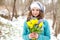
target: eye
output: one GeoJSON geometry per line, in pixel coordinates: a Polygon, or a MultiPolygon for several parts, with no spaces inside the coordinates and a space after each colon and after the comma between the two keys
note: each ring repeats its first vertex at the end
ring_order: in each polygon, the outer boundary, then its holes
{"type": "Polygon", "coordinates": [[[39,9],[36,9],[36,11],[39,11],[39,9]]]}

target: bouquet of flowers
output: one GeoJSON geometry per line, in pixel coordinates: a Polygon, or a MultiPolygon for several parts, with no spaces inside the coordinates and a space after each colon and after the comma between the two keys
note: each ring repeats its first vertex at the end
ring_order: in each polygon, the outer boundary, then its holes
{"type": "MultiPolygon", "coordinates": [[[[38,23],[38,19],[32,19],[28,21],[27,20],[27,24],[30,31],[30,33],[35,32],[39,34],[43,31],[41,29],[43,25],[43,22],[38,23]]],[[[31,39],[34,40],[36,40],[36,38],[31,39]]]]}

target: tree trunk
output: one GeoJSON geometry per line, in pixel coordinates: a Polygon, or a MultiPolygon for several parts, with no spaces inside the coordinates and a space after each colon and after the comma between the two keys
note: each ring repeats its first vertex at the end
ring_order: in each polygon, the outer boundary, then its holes
{"type": "MultiPolygon", "coordinates": [[[[12,14],[12,18],[15,16],[17,16],[17,11],[15,6],[16,2],[16,0],[14,0],[13,10],[12,14]]],[[[11,20],[12,20],[12,19],[11,18],[11,20]]]]}

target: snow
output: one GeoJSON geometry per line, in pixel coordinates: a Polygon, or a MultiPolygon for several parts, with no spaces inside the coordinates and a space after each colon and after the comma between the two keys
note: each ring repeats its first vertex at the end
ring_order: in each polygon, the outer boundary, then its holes
{"type": "MultiPolygon", "coordinates": [[[[0,40],[19,40],[23,40],[22,36],[23,30],[23,26],[25,19],[26,21],[26,16],[20,16],[16,19],[14,16],[12,21],[5,19],[1,17],[0,18],[0,22],[1,22],[6,25],[4,27],[0,26],[0,29],[2,32],[3,33],[2,35],[0,40]],[[4,39],[4,37],[2,37],[3,35],[7,38],[4,39]],[[8,33],[10,34],[5,34],[8,33]],[[6,26],[7,26],[7,27],[6,28],[6,26]]],[[[60,38],[60,34],[58,34],[57,39],[54,35],[54,33],[55,33],[51,26],[52,26],[53,21],[51,19],[47,19],[48,22],[50,26],[50,30],[51,38],[50,40],[58,40],[56,39],[60,40],[59,36],[60,38]]]]}
{"type": "Polygon", "coordinates": [[[58,34],[57,39],[60,40],[60,34],[58,34]]]}
{"type": "Polygon", "coordinates": [[[7,15],[8,15],[9,11],[6,9],[0,9],[0,14],[7,15]]]}
{"type": "MultiPolygon", "coordinates": [[[[0,18],[0,23],[1,21],[4,25],[2,26],[4,27],[0,26],[1,30],[2,31],[1,39],[0,40],[19,40],[23,40],[22,36],[23,28],[23,24],[25,20],[25,19],[22,18],[24,17],[19,17],[19,19],[14,18],[12,19],[14,20],[10,21],[1,17],[0,18]],[[4,36],[6,37],[2,37],[2,36],[4,36]],[[6,28],[6,26],[7,26],[7,27],[6,28]],[[6,39],[4,39],[4,38],[5,38],[6,39]]],[[[26,17],[25,16],[25,18],[26,18],[26,17]]]]}

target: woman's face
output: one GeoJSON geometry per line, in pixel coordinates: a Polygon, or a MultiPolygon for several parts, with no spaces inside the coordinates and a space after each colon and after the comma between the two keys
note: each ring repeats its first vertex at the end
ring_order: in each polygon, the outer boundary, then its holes
{"type": "Polygon", "coordinates": [[[32,10],[32,15],[36,17],[39,15],[39,9],[35,7],[34,8],[30,10],[32,10]]]}

